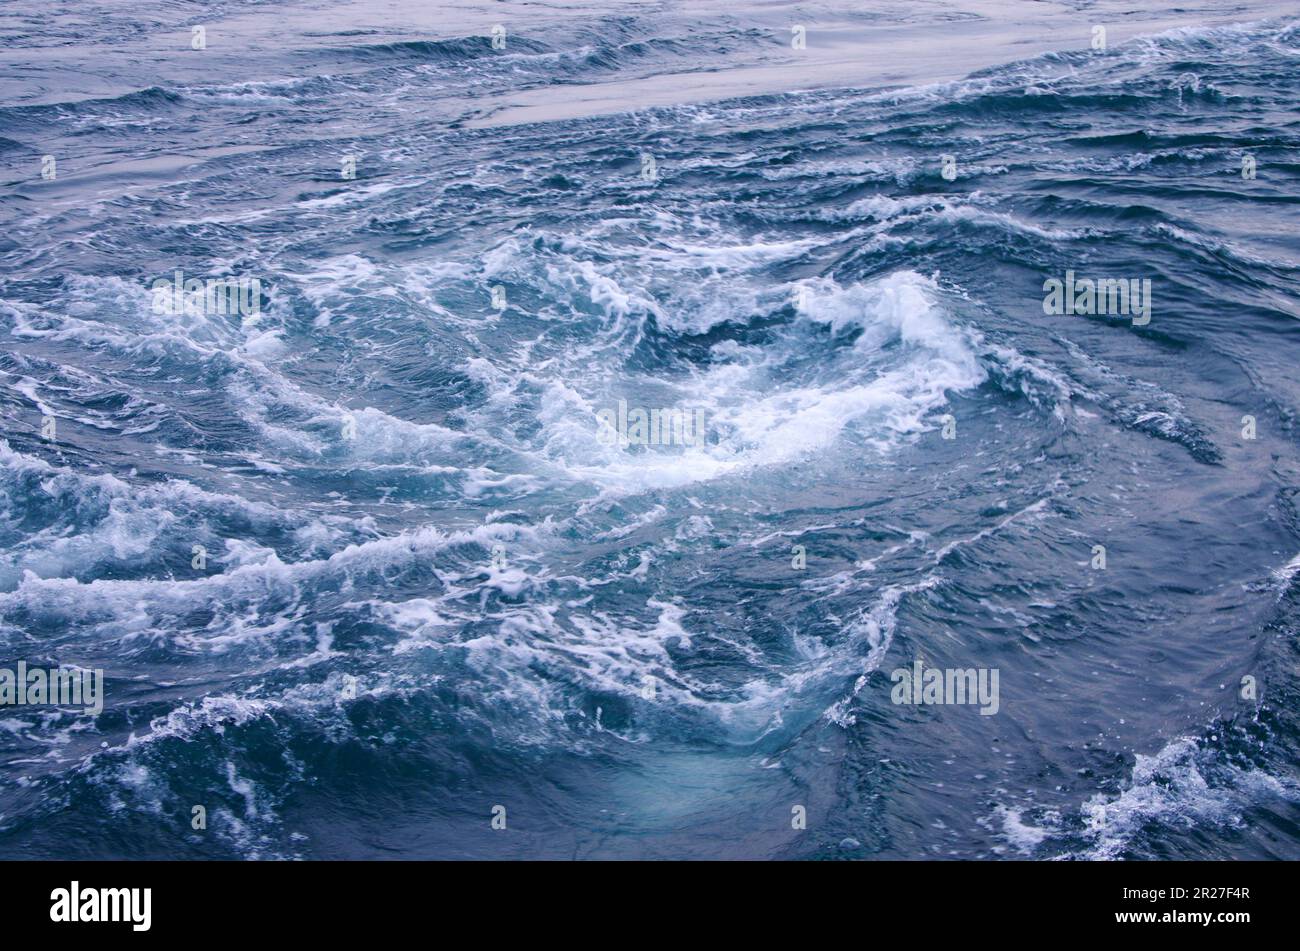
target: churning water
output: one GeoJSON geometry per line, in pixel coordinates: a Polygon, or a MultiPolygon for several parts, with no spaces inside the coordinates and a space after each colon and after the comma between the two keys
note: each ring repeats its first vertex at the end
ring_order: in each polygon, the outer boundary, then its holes
{"type": "MultiPolygon", "coordinates": [[[[1300,19],[1264,14],[1137,33],[1093,49],[1089,3],[1059,4],[1064,40],[940,81],[798,82],[818,54],[817,6],[744,11],[664,4],[442,17],[424,39],[312,7],[255,2],[72,4],[9,0],[0,16],[0,667],[103,670],[103,710],[9,699],[0,717],[0,855],[52,857],[1300,858],[1296,639],[1300,616],[1300,380],[1300,19]],[[995,670],[997,705],[898,702],[892,671],[995,670]],[[1053,310],[1047,284],[1109,284],[1053,310]]],[[[925,31],[944,4],[838,16],[862,31],[925,31]]]]}

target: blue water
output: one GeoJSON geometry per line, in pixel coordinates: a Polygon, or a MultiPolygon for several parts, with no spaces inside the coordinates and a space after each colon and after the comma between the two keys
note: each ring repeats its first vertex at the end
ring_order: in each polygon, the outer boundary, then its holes
{"type": "Polygon", "coordinates": [[[195,5],[75,7],[9,0],[0,24],[0,667],[73,664],[106,672],[103,712],[17,704],[0,711],[0,856],[90,858],[1300,858],[1298,671],[1300,412],[1300,19],[1257,18],[1136,37],[1005,62],[954,81],[784,92],[572,116],[503,116],[512,95],[548,91],[557,106],[612,78],[679,72],[728,52],[790,63],[789,39],[735,17],[627,11],[511,32],[500,51],[477,20],[451,39],[401,40],[327,20],[311,35],[278,25],[275,4],[226,2],[203,12],[245,20],[236,52],[211,29],[205,69],[122,54],[82,71],[97,52],[167,28],[183,48],[195,5]],[[928,665],[999,671],[999,711],[892,703],[890,671],[928,665]],[[1150,318],[1044,313],[1044,281],[1066,275],[1151,281],[1150,318]],[[624,446],[603,439],[598,411],[631,406],[703,410],[702,445],[624,446]],[[257,278],[254,314],[156,306],[152,285],[188,276],[257,278]]]}

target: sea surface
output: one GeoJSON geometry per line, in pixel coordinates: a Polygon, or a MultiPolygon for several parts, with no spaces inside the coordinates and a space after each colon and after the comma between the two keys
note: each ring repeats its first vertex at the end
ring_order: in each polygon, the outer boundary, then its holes
{"type": "Polygon", "coordinates": [[[0,666],[103,670],[103,710],[12,702],[0,710],[0,858],[412,859],[416,858],[1131,859],[1300,858],[1300,441],[1300,15],[1267,5],[1213,0],[1170,13],[1117,3],[428,4],[6,0],[0,8],[0,666]],[[997,672],[997,706],[897,702],[892,671],[928,669],[997,672]],[[1068,276],[1148,286],[1146,313],[1048,313],[1046,282],[1068,276]],[[697,412],[704,430],[690,446],[608,438],[619,407],[697,412]],[[179,280],[244,280],[237,307],[167,289],[179,280]]]}

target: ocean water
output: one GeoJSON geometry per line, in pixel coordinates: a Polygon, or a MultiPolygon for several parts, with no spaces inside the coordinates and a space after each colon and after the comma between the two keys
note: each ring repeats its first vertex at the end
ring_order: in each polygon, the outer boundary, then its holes
{"type": "Polygon", "coordinates": [[[1033,859],[1300,858],[1299,618],[1300,18],[1260,5],[1212,2],[1156,23],[1119,4],[700,4],[493,5],[5,2],[0,29],[0,667],[102,669],[103,709],[10,702],[0,712],[0,856],[8,858],[530,858],[1033,859]],[[893,673],[921,668],[996,672],[996,704],[898,703],[893,673]],[[1050,280],[1124,281],[1128,311],[1050,313],[1050,280]],[[698,439],[611,439],[620,409],[683,411],[698,439]],[[173,293],[174,281],[243,280],[230,296],[173,293]]]}

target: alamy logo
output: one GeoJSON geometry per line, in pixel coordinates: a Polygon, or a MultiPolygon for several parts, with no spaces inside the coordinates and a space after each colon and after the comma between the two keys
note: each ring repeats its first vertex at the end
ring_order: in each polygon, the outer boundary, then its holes
{"type": "Polygon", "coordinates": [[[203,279],[195,278],[186,279],[181,270],[176,270],[171,281],[164,278],[157,279],[152,283],[153,311],[157,314],[230,315],[254,316],[260,313],[261,293],[260,279],[247,276],[203,279]]]}
{"type": "Polygon", "coordinates": [[[55,922],[117,922],[130,921],[137,932],[148,931],[151,926],[151,888],[93,888],[81,889],[78,881],[73,880],[69,889],[59,888],[51,892],[50,919],[55,922]]]}
{"type": "Polygon", "coordinates": [[[682,409],[657,408],[647,409],[636,407],[629,410],[626,400],[619,400],[617,409],[601,409],[596,414],[599,421],[599,438],[602,444],[657,446],[675,445],[692,446],[703,445],[705,433],[705,410],[697,407],[692,413],[682,409]]]}
{"type": "Polygon", "coordinates": [[[995,715],[999,709],[999,669],[976,668],[923,668],[922,661],[917,660],[911,669],[898,667],[891,674],[891,681],[895,684],[891,691],[891,700],[895,704],[933,705],[980,704],[980,715],[995,715]]]}
{"type": "Polygon", "coordinates": [[[1132,326],[1145,326],[1151,319],[1151,279],[1076,279],[1074,270],[1067,270],[1064,282],[1057,278],[1049,278],[1044,283],[1043,312],[1050,315],[1076,315],[1132,316],[1132,326]]]}
{"type": "Polygon", "coordinates": [[[81,706],[86,713],[97,715],[103,710],[103,670],[62,666],[54,669],[30,668],[21,660],[16,669],[0,668],[0,706],[17,705],[81,706]]]}

